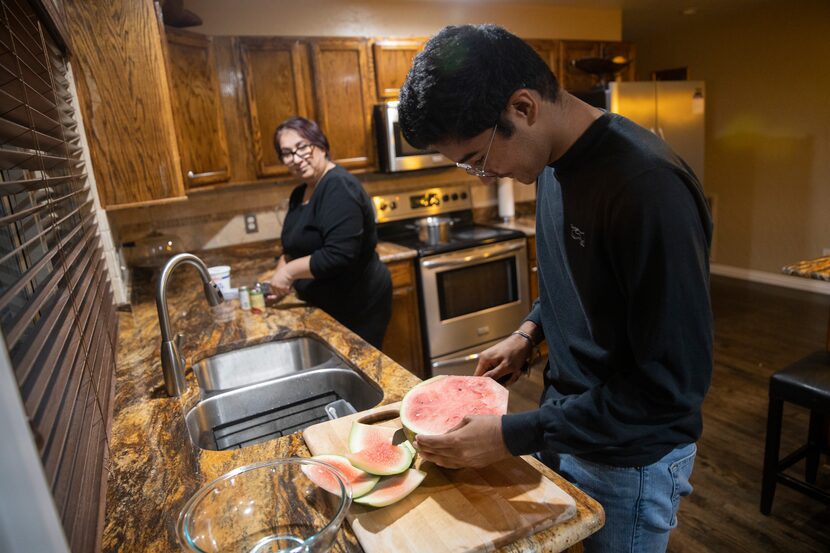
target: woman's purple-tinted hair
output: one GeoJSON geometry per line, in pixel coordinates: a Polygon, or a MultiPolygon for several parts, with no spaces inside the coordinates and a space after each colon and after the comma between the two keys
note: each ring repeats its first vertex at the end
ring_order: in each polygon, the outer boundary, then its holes
{"type": "Polygon", "coordinates": [[[280,124],[276,129],[273,140],[275,149],[279,155],[280,150],[279,141],[282,132],[289,129],[293,130],[308,141],[324,150],[327,159],[329,159],[330,146],[327,139],[316,122],[299,116],[295,116],[287,119],[280,124]]]}

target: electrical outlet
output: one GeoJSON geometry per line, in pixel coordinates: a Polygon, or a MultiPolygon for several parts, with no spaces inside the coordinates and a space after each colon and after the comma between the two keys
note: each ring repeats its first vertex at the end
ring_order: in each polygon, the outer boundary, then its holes
{"type": "Polygon", "coordinates": [[[258,227],[256,215],[255,213],[248,213],[244,215],[246,233],[258,233],[258,227]]]}
{"type": "Polygon", "coordinates": [[[830,248],[824,248],[822,251],[822,256],[830,256],[830,248]]]}

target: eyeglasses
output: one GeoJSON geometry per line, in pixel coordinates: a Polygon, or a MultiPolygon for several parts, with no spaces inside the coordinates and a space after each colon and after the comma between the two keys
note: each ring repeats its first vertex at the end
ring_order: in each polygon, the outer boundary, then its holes
{"type": "Polygon", "coordinates": [[[291,163],[295,155],[304,160],[308,156],[309,156],[314,146],[312,143],[305,143],[298,145],[294,150],[281,150],[279,154],[281,161],[285,164],[291,163]]]}
{"type": "Polygon", "coordinates": [[[494,126],[493,130],[481,167],[473,167],[472,165],[465,163],[456,163],[456,166],[464,170],[469,174],[481,178],[493,178],[498,177],[497,173],[490,171],[486,171],[485,168],[489,153],[491,147],[495,136],[498,125],[497,122],[494,126]]]}

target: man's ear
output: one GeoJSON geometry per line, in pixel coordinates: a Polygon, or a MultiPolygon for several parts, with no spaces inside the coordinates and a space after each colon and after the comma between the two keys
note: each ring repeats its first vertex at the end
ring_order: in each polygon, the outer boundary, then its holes
{"type": "Polygon", "coordinates": [[[541,99],[538,94],[531,90],[526,88],[520,88],[509,97],[507,110],[508,115],[524,121],[526,125],[531,126],[534,124],[539,114],[539,103],[541,99]]]}

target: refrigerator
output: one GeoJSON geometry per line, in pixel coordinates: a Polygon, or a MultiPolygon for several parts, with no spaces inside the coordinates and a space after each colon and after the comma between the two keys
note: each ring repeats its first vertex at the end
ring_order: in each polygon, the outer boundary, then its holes
{"type": "Polygon", "coordinates": [[[606,89],[577,96],[591,104],[624,116],[661,137],[694,171],[701,183],[704,183],[704,155],[705,83],[701,81],[632,81],[630,82],[610,82],[606,89]]]}

